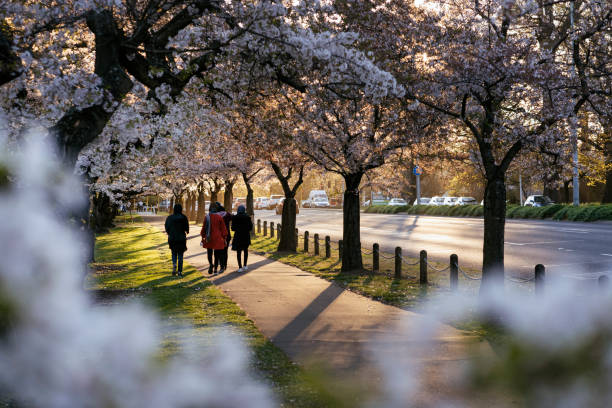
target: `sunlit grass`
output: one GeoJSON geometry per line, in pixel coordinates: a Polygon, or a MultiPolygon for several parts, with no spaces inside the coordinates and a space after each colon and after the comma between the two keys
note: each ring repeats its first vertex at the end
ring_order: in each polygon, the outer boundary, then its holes
{"type": "Polygon", "coordinates": [[[192,266],[186,263],[184,267],[184,279],[179,279],[171,276],[171,261],[165,235],[144,224],[130,223],[114,229],[109,233],[98,236],[96,244],[96,263],[91,265],[93,270],[86,279],[86,288],[92,292],[101,304],[122,302],[135,298],[148,304],[158,311],[164,325],[164,338],[161,345],[160,358],[165,358],[180,351],[180,344],[187,342],[192,346],[205,348],[210,346],[217,328],[238,332],[246,340],[252,351],[252,371],[271,385],[286,407],[350,407],[351,396],[331,392],[333,381],[324,381],[324,377],[307,372],[293,362],[258,331],[254,324],[238,306],[192,266]]]}

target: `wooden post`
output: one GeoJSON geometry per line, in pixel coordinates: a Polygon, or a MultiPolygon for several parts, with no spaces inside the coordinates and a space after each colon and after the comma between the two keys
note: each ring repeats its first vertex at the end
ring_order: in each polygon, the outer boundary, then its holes
{"type": "Polygon", "coordinates": [[[331,247],[330,238],[331,237],[327,236],[325,238],[325,258],[330,258],[331,256],[331,247]]]}
{"type": "Polygon", "coordinates": [[[273,238],[274,238],[274,222],[270,222],[270,237],[273,238]]]}
{"type": "Polygon", "coordinates": [[[343,240],[339,240],[338,243],[339,253],[339,257],[340,261],[342,259],[343,251],[343,240]]]}
{"type": "Polygon", "coordinates": [[[380,252],[379,245],[378,243],[374,243],[373,245],[372,258],[373,256],[372,271],[373,273],[378,272],[380,269],[379,264],[379,260],[380,252]]]}
{"type": "Polygon", "coordinates": [[[304,233],[304,252],[307,253],[309,252],[309,233],[310,232],[306,231],[304,233]]]}
{"type": "Polygon", "coordinates": [[[261,234],[261,219],[258,219],[257,222],[257,234],[261,234]]]}
{"type": "Polygon", "coordinates": [[[319,256],[320,255],[319,240],[319,234],[317,233],[315,233],[313,237],[314,241],[314,254],[315,256],[319,256]]]}
{"type": "Polygon", "coordinates": [[[456,291],[458,288],[458,256],[455,254],[451,254],[450,257],[450,287],[452,291],[456,291]]]}
{"type": "Polygon", "coordinates": [[[264,221],[263,224],[263,233],[264,237],[267,236],[267,221],[264,221]]]}
{"type": "Polygon", "coordinates": [[[427,284],[428,282],[427,267],[427,254],[426,250],[421,250],[420,253],[420,269],[419,280],[421,284],[427,284]]]}
{"type": "Polygon", "coordinates": [[[545,274],[545,266],[541,264],[537,264],[535,267],[535,293],[537,294],[541,294],[544,292],[545,274]]]}
{"type": "Polygon", "coordinates": [[[401,279],[402,259],[402,252],[401,247],[396,247],[395,250],[395,259],[394,257],[395,263],[395,273],[394,278],[397,279],[401,279]]]}

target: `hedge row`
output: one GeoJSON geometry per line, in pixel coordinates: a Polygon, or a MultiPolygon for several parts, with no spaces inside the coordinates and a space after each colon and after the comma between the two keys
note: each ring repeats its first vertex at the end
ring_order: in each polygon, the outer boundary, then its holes
{"type": "MultiPolygon", "coordinates": [[[[506,213],[506,218],[523,218],[542,219],[551,218],[555,220],[584,221],[612,220],[612,204],[601,205],[595,204],[589,204],[578,206],[559,204],[543,207],[530,207],[515,205],[508,205],[506,213]]],[[[364,212],[371,213],[380,213],[391,214],[402,213],[424,215],[455,216],[465,216],[478,217],[483,215],[483,207],[479,205],[451,206],[430,206],[426,205],[384,206],[374,206],[366,208],[364,212]]]]}

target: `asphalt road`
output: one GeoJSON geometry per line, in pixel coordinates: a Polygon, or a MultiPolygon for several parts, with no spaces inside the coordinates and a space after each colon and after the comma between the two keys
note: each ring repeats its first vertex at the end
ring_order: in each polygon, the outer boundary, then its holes
{"type": "MultiPolygon", "coordinates": [[[[535,264],[541,263],[546,266],[547,273],[579,279],[595,279],[603,273],[612,274],[612,222],[581,223],[538,220],[506,220],[505,270],[515,276],[532,277],[535,264]]],[[[430,259],[445,260],[453,253],[458,254],[460,264],[479,269],[482,264],[483,222],[482,218],[464,218],[406,215],[399,214],[395,215],[361,213],[361,239],[363,248],[370,248],[373,243],[378,242],[382,249],[390,252],[399,245],[404,253],[416,257],[421,249],[427,250],[430,259]]],[[[297,226],[301,233],[307,229],[311,234],[328,235],[334,240],[342,239],[342,210],[300,209],[297,219],[297,226]]],[[[258,210],[255,215],[256,219],[280,222],[281,217],[270,210],[258,210]]]]}

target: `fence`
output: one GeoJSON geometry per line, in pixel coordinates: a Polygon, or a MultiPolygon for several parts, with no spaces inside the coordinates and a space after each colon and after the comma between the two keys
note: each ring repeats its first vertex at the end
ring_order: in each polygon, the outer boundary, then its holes
{"type": "MultiPolygon", "coordinates": [[[[447,266],[440,267],[429,261],[426,250],[421,250],[418,259],[414,260],[403,256],[401,247],[396,247],[393,254],[386,254],[380,251],[379,243],[374,243],[371,250],[361,247],[361,253],[372,258],[371,273],[378,273],[381,269],[381,258],[393,264],[393,275],[395,279],[401,279],[403,266],[418,266],[418,275],[413,278],[418,279],[420,284],[425,285],[430,284],[429,272],[433,271],[438,274],[445,274],[448,270],[448,280],[451,291],[459,290],[459,277],[461,276],[467,281],[481,281],[482,277],[473,275],[460,268],[458,254],[451,254],[447,266]]],[[[530,278],[520,278],[509,276],[504,276],[505,281],[521,284],[533,282],[536,294],[540,293],[544,290],[546,270],[544,265],[538,263],[534,268],[534,275],[530,278]]],[[[299,229],[295,229],[297,247],[305,253],[310,253],[310,241],[313,245],[314,256],[320,256],[320,235],[316,232],[311,239],[310,231],[304,231],[303,235],[299,235],[299,229]]],[[[332,241],[330,236],[324,236],[324,258],[332,258],[332,250],[337,252],[339,262],[342,258],[344,246],[342,240],[332,241]]],[[[608,285],[608,276],[602,275],[599,279],[599,285],[608,285]]],[[[276,238],[280,241],[281,229],[281,223],[276,223],[276,238]]],[[[267,236],[267,222],[263,220],[263,236],[267,236]]],[[[257,219],[257,234],[261,233],[261,220],[257,219]]],[[[274,238],[273,227],[274,223],[270,223],[270,237],[274,238]]]]}

